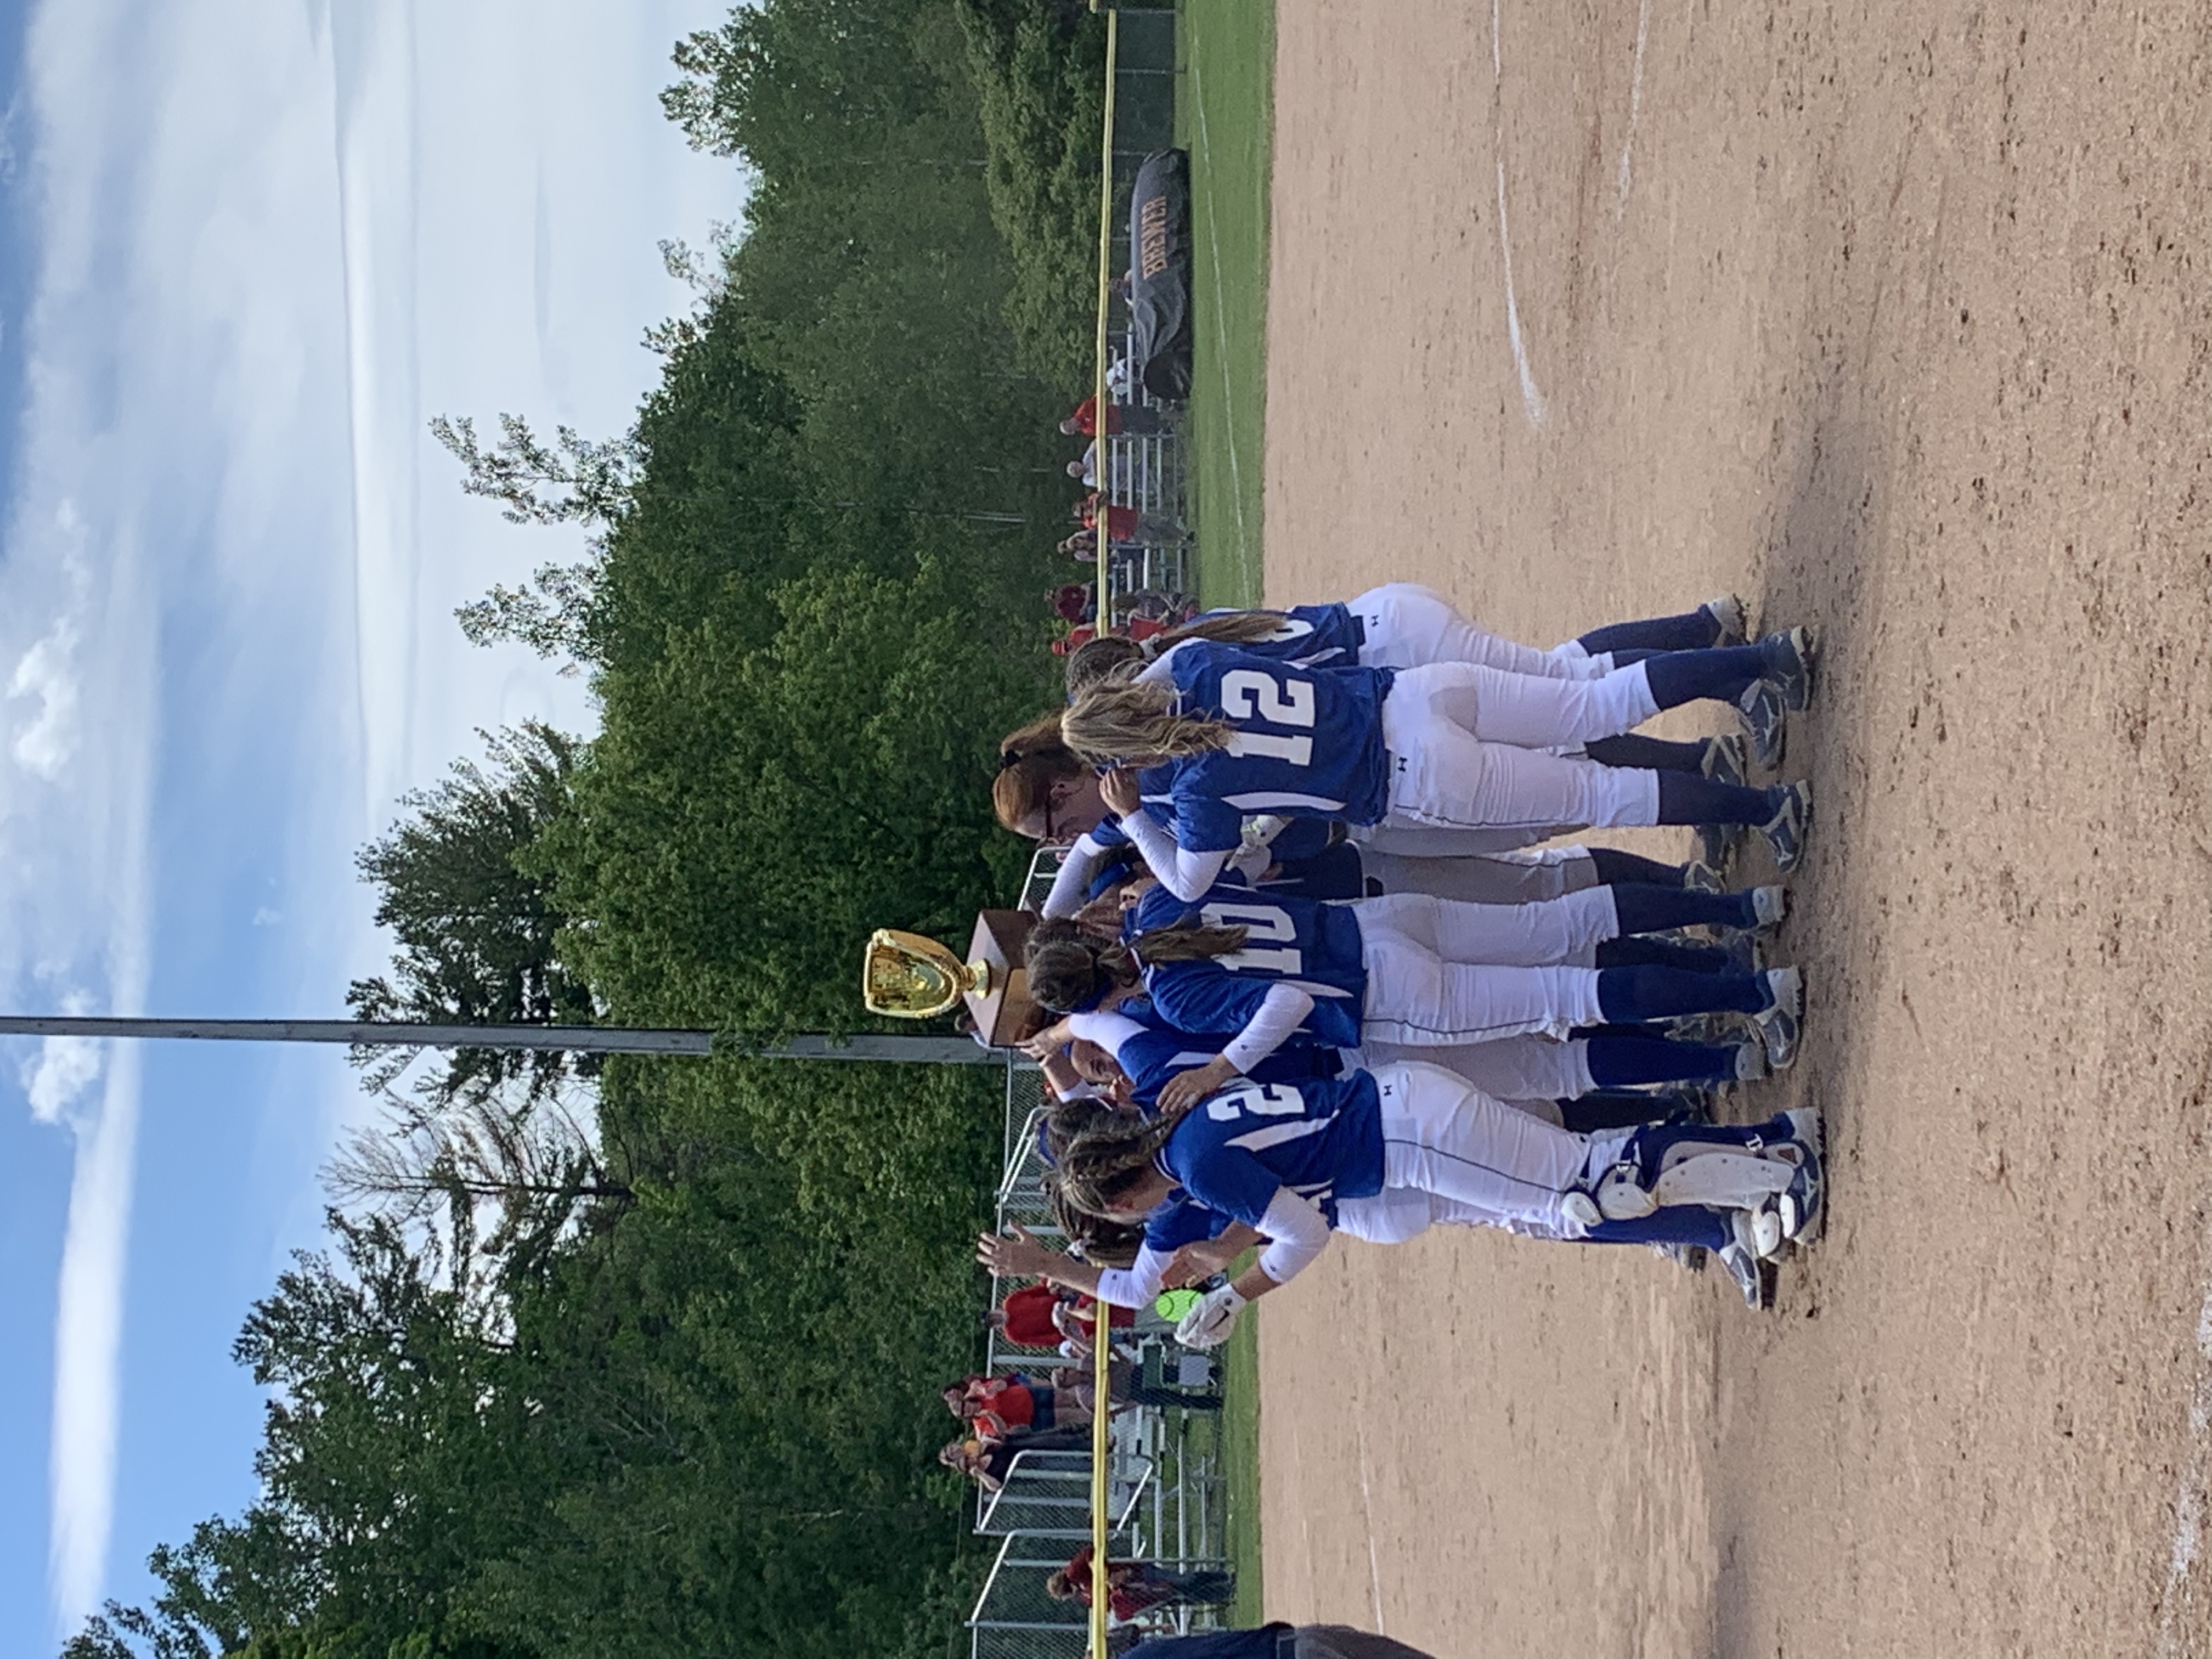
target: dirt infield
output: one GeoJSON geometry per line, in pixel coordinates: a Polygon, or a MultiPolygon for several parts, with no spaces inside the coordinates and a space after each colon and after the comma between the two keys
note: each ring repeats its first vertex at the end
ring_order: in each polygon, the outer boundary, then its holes
{"type": "Polygon", "coordinates": [[[1262,1322],[1265,1556],[1271,1615],[1365,1622],[1450,1656],[2212,1653],[2212,1537],[2204,1540],[2212,1319],[2206,1300],[2212,1041],[2204,949],[2212,913],[2209,394],[2212,391],[2212,22],[2203,7],[1731,6],[1720,0],[1501,6],[1413,1],[1280,0],[1265,472],[1267,589],[1277,600],[1340,595],[1390,576],[1431,580],[1500,629],[1537,641],[1736,587],[1774,620],[1825,629],[1826,681],[1790,765],[1816,780],[1820,815],[1784,954],[1808,966],[1814,1007],[1807,1059],[1748,1104],[1815,1100],[1831,1112],[1836,1188],[1831,1232],[1763,1317],[1652,1257],[1458,1235],[1390,1252],[1344,1243],[1262,1322]]]}

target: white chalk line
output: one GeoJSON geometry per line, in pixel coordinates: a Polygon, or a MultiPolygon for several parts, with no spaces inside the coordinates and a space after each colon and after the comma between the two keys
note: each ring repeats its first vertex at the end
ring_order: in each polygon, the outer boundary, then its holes
{"type": "Polygon", "coordinates": [[[1631,189],[1632,154],[1640,112],[1641,95],[1651,0],[1640,0],[1639,12],[1632,67],[1630,108],[1617,170],[1616,218],[1625,208],[1631,189]]]}
{"type": "Polygon", "coordinates": [[[1500,21],[1500,0],[1492,0],[1493,64],[1496,78],[1494,91],[1498,240],[1503,264],[1509,341],[1516,368],[1525,415],[1532,427],[1540,429],[1547,421],[1547,408],[1529,362],[1518,311],[1507,219],[1502,84],[1502,38],[1500,21]]]}
{"type": "Polygon", "coordinates": [[[1232,386],[1225,352],[1225,313],[1222,298],[1222,270],[1211,165],[1210,138],[1200,66],[1194,53],[1190,67],[1197,110],[1201,165],[1205,179],[1208,235],[1212,263],[1212,289],[1217,320],[1215,356],[1220,365],[1223,385],[1224,424],[1232,492],[1232,507],[1237,537],[1237,563],[1244,591],[1242,597],[1246,605],[1257,605],[1261,595],[1259,585],[1255,581],[1243,504],[1240,466],[1236,443],[1232,386]]]}
{"type": "Polygon", "coordinates": [[[2197,1357],[2187,1417],[2190,1443],[2184,1450],[2175,1500],[2175,1520],[2164,1591],[2160,1600],[2158,1653],[2166,1659],[2184,1652],[2184,1635],[2178,1622],[2185,1584],[2200,1556],[2212,1478],[2212,1284],[2208,1284],[2195,1331],[2197,1357]]]}
{"type": "Polygon", "coordinates": [[[1363,1509],[1363,1526],[1370,1561],[1370,1599],[1376,1633],[1387,1635],[1380,1584],[1379,1559],[1375,1537],[1365,1428],[1366,1414],[1355,1398],[1353,1417],[1358,1455],[1358,1464],[1363,1509]]]}

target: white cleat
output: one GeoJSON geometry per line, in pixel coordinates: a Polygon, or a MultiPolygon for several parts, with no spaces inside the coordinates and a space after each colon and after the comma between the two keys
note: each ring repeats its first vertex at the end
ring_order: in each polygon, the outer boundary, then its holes
{"type": "Polygon", "coordinates": [[[1731,592],[1705,602],[1699,608],[1712,619],[1718,630],[1713,644],[1717,647],[1740,646],[1748,639],[1746,611],[1741,597],[1731,592]]]}

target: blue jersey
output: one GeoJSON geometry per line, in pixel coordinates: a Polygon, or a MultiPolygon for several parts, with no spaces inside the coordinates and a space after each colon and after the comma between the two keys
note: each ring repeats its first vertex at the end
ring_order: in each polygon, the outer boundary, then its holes
{"type": "MultiPolygon", "coordinates": [[[[1131,1080],[1133,1098],[1148,1115],[1156,1108],[1158,1092],[1172,1077],[1212,1061],[1236,1033],[1191,1034],[1169,1025],[1145,998],[1122,1002],[1112,1011],[1140,1028],[1123,1036],[1113,1050],[1116,1062],[1131,1080]]],[[[1256,1082],[1297,1081],[1316,1077],[1335,1077],[1343,1068],[1337,1049],[1293,1040],[1258,1062],[1249,1076],[1256,1082]]]]}
{"type": "Polygon", "coordinates": [[[1334,840],[1334,824],[1328,819],[1304,817],[1292,817],[1269,843],[1269,850],[1275,861],[1287,863],[1315,859],[1329,851],[1333,845],[1346,845],[1334,840]]]}
{"type": "MultiPolygon", "coordinates": [[[[1364,641],[1364,628],[1359,618],[1342,604],[1292,606],[1281,613],[1284,620],[1271,635],[1259,640],[1233,641],[1236,650],[1299,667],[1356,667],[1364,641]]],[[[1204,613],[1207,617],[1240,614],[1224,610],[1204,613]]]]}
{"type": "Polygon", "coordinates": [[[1218,720],[1234,730],[1227,746],[1146,769],[1139,781],[1149,802],[1157,798],[1181,848],[1190,852],[1228,851],[1238,847],[1245,814],[1275,813],[1373,823],[1388,811],[1388,766],[1382,733],[1382,708],[1393,671],[1360,668],[1308,670],[1289,666],[1210,641],[1194,641],[1177,647],[1164,660],[1183,714],[1218,720]]]}
{"type": "Polygon", "coordinates": [[[1211,926],[1248,927],[1246,944],[1238,951],[1218,957],[1147,965],[1143,971],[1147,994],[1161,1018],[1185,1032],[1241,1031],[1249,1022],[1275,983],[1291,983],[1314,997],[1316,1006],[1301,1029],[1322,1044],[1342,1048],[1358,1045],[1366,983],[1360,926],[1352,909],[1221,882],[1194,905],[1185,904],[1161,885],[1148,890],[1124,921],[1125,939],[1194,917],[1211,926]]]}
{"type": "Polygon", "coordinates": [[[1185,1245],[1216,1237],[1227,1227],[1229,1218],[1178,1191],[1158,1206],[1146,1217],[1144,1247],[1168,1255],[1185,1245]]]}
{"type": "Polygon", "coordinates": [[[1338,1079],[1286,1084],[1244,1083],[1220,1091],[1188,1114],[1170,1136],[1159,1164],[1189,1197],[1207,1208],[1256,1228],[1281,1187],[1313,1200],[1333,1226],[1338,1200],[1373,1196],[1383,1187],[1383,1152],[1378,1091],[1371,1074],[1357,1070],[1338,1079]]]}

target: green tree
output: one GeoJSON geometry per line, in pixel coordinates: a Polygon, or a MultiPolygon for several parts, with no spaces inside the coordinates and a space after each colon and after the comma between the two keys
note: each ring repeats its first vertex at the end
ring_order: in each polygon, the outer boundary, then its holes
{"type": "Polygon", "coordinates": [[[564,935],[562,947],[625,1018],[640,1023],[720,1023],[767,1035],[855,1025],[860,942],[887,921],[964,936],[978,903],[1012,885],[1027,853],[991,827],[988,791],[998,738],[1048,697],[1048,656],[977,638],[950,569],[932,562],[902,582],[849,571],[810,574],[778,586],[763,606],[778,629],[767,648],[751,651],[715,617],[669,636],[665,658],[648,678],[606,677],[605,726],[576,781],[575,808],[550,830],[541,856],[561,872],[559,905],[591,923],[564,935]]]}
{"type": "MultiPolygon", "coordinates": [[[[589,985],[556,958],[555,939],[567,918],[554,904],[551,879],[525,866],[527,855],[568,802],[580,748],[575,740],[533,720],[485,738],[488,763],[457,762],[444,783],[402,798],[409,817],[358,854],[357,869],[379,890],[375,922],[392,931],[396,949],[391,973],[354,981],[347,995],[358,1018],[445,1023],[590,1023],[597,1009],[589,985]]],[[[482,1098],[518,1085],[526,1103],[573,1077],[584,1059],[559,1054],[462,1049],[421,1079],[418,1089],[431,1103],[482,1098]]],[[[364,1049],[355,1055],[374,1089],[387,1085],[412,1061],[405,1053],[364,1049]]]]}

